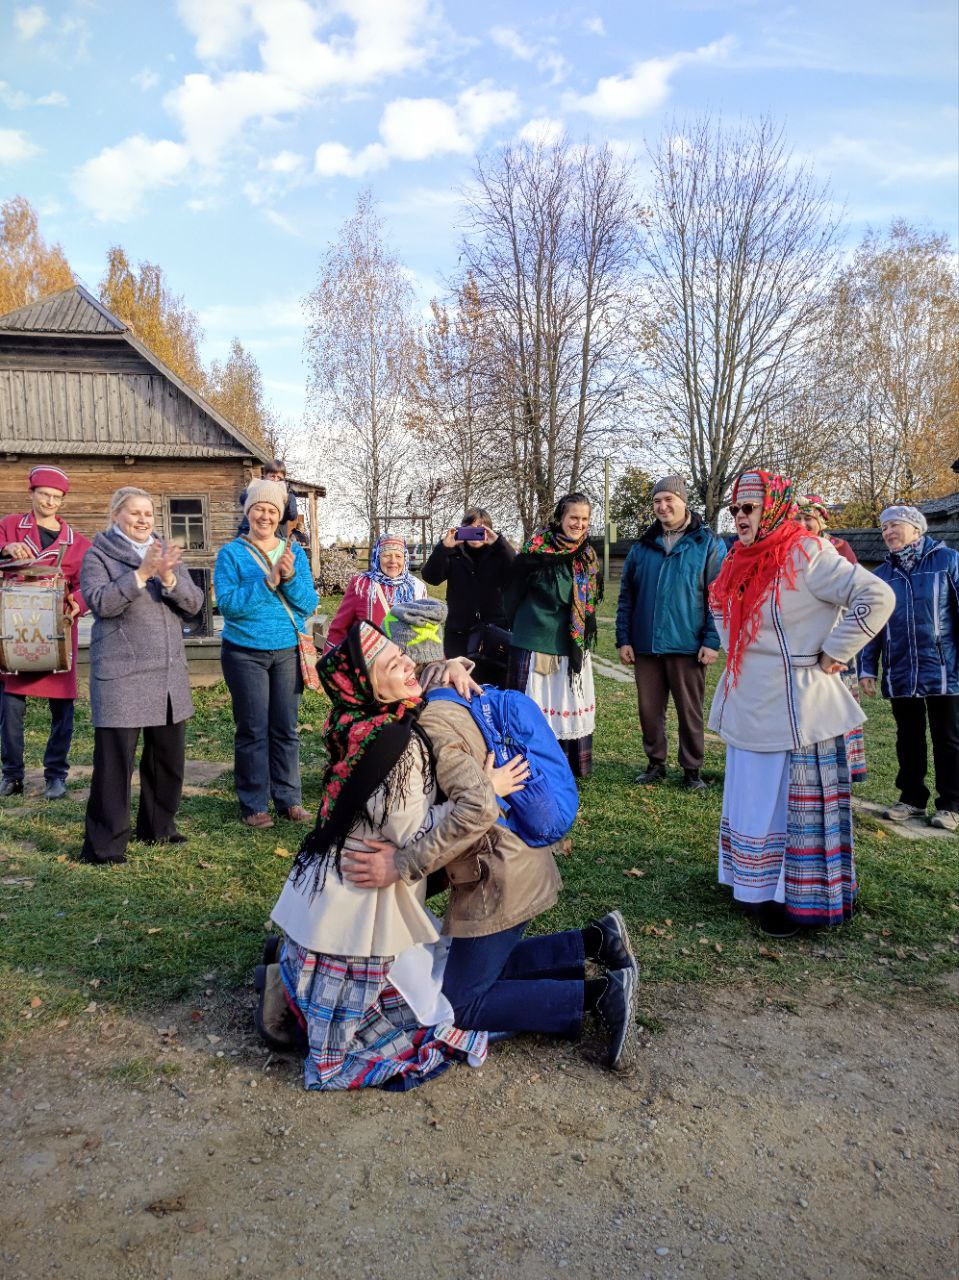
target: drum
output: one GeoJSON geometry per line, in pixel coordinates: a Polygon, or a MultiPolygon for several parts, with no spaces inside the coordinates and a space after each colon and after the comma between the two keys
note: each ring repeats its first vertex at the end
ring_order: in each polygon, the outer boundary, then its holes
{"type": "Polygon", "coordinates": [[[62,574],[39,567],[35,570],[0,574],[0,675],[26,675],[65,672],[70,671],[72,660],[72,622],[63,612],[67,581],[62,574]]]}

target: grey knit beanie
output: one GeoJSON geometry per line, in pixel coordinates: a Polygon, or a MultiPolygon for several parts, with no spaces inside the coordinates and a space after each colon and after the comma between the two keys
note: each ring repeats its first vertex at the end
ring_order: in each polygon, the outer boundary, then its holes
{"type": "Polygon", "coordinates": [[[662,493],[669,493],[679,498],[684,504],[688,505],[686,484],[681,476],[675,474],[666,476],[657,481],[653,488],[652,496],[662,493]]]}
{"type": "Polygon", "coordinates": [[[445,660],[442,629],[447,617],[448,611],[446,603],[440,600],[425,598],[401,604],[394,604],[382,625],[383,630],[417,665],[445,660]]]}
{"type": "Polygon", "coordinates": [[[928,527],[926,517],[914,506],[904,505],[894,505],[883,510],[880,517],[880,527],[889,521],[898,520],[913,525],[923,536],[927,531],[928,527]]]}

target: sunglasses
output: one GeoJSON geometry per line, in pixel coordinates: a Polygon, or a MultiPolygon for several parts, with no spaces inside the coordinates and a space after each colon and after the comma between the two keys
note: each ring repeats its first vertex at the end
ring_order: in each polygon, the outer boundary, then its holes
{"type": "Polygon", "coordinates": [[[729,510],[730,514],[735,518],[741,510],[747,517],[760,506],[755,503],[744,503],[742,504],[734,504],[730,505],[729,510]]]}

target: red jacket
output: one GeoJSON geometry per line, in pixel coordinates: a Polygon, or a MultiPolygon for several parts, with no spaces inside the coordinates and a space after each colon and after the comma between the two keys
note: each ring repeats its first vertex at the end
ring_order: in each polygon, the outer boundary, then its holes
{"type": "MultiPolygon", "coordinates": [[[[374,584],[364,573],[354,576],[351,580],[329,628],[324,653],[341,643],[354,623],[363,620],[368,620],[381,627],[386,616],[392,606],[396,588],[383,584],[374,584]]],[[[418,600],[427,597],[426,584],[414,576],[414,599],[418,600]]]]}
{"type": "MultiPolygon", "coordinates": [[[[80,569],[85,554],[91,545],[90,541],[61,519],[59,535],[50,546],[43,550],[34,514],[29,512],[24,514],[12,514],[0,520],[0,549],[10,543],[21,542],[26,543],[43,564],[55,565],[60,548],[64,548],[60,569],[67,579],[68,587],[80,605],[82,614],[88,611],[80,590],[80,569]]],[[[77,695],[77,627],[75,622],[72,628],[72,659],[70,672],[30,675],[8,675],[1,678],[6,692],[34,697],[75,699],[77,695]]]]}

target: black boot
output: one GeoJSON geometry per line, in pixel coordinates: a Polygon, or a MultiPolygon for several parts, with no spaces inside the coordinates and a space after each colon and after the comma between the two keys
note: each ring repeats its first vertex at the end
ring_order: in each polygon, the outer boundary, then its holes
{"type": "Polygon", "coordinates": [[[665,763],[650,761],[646,770],[635,777],[634,782],[641,785],[650,785],[665,779],[667,775],[665,763]]]}
{"type": "Polygon", "coordinates": [[[23,794],[23,780],[4,778],[0,783],[0,797],[6,797],[23,794]]]}
{"type": "Polygon", "coordinates": [[[706,783],[701,779],[699,769],[686,769],[684,772],[684,788],[689,791],[702,791],[706,790],[706,783]]]}

